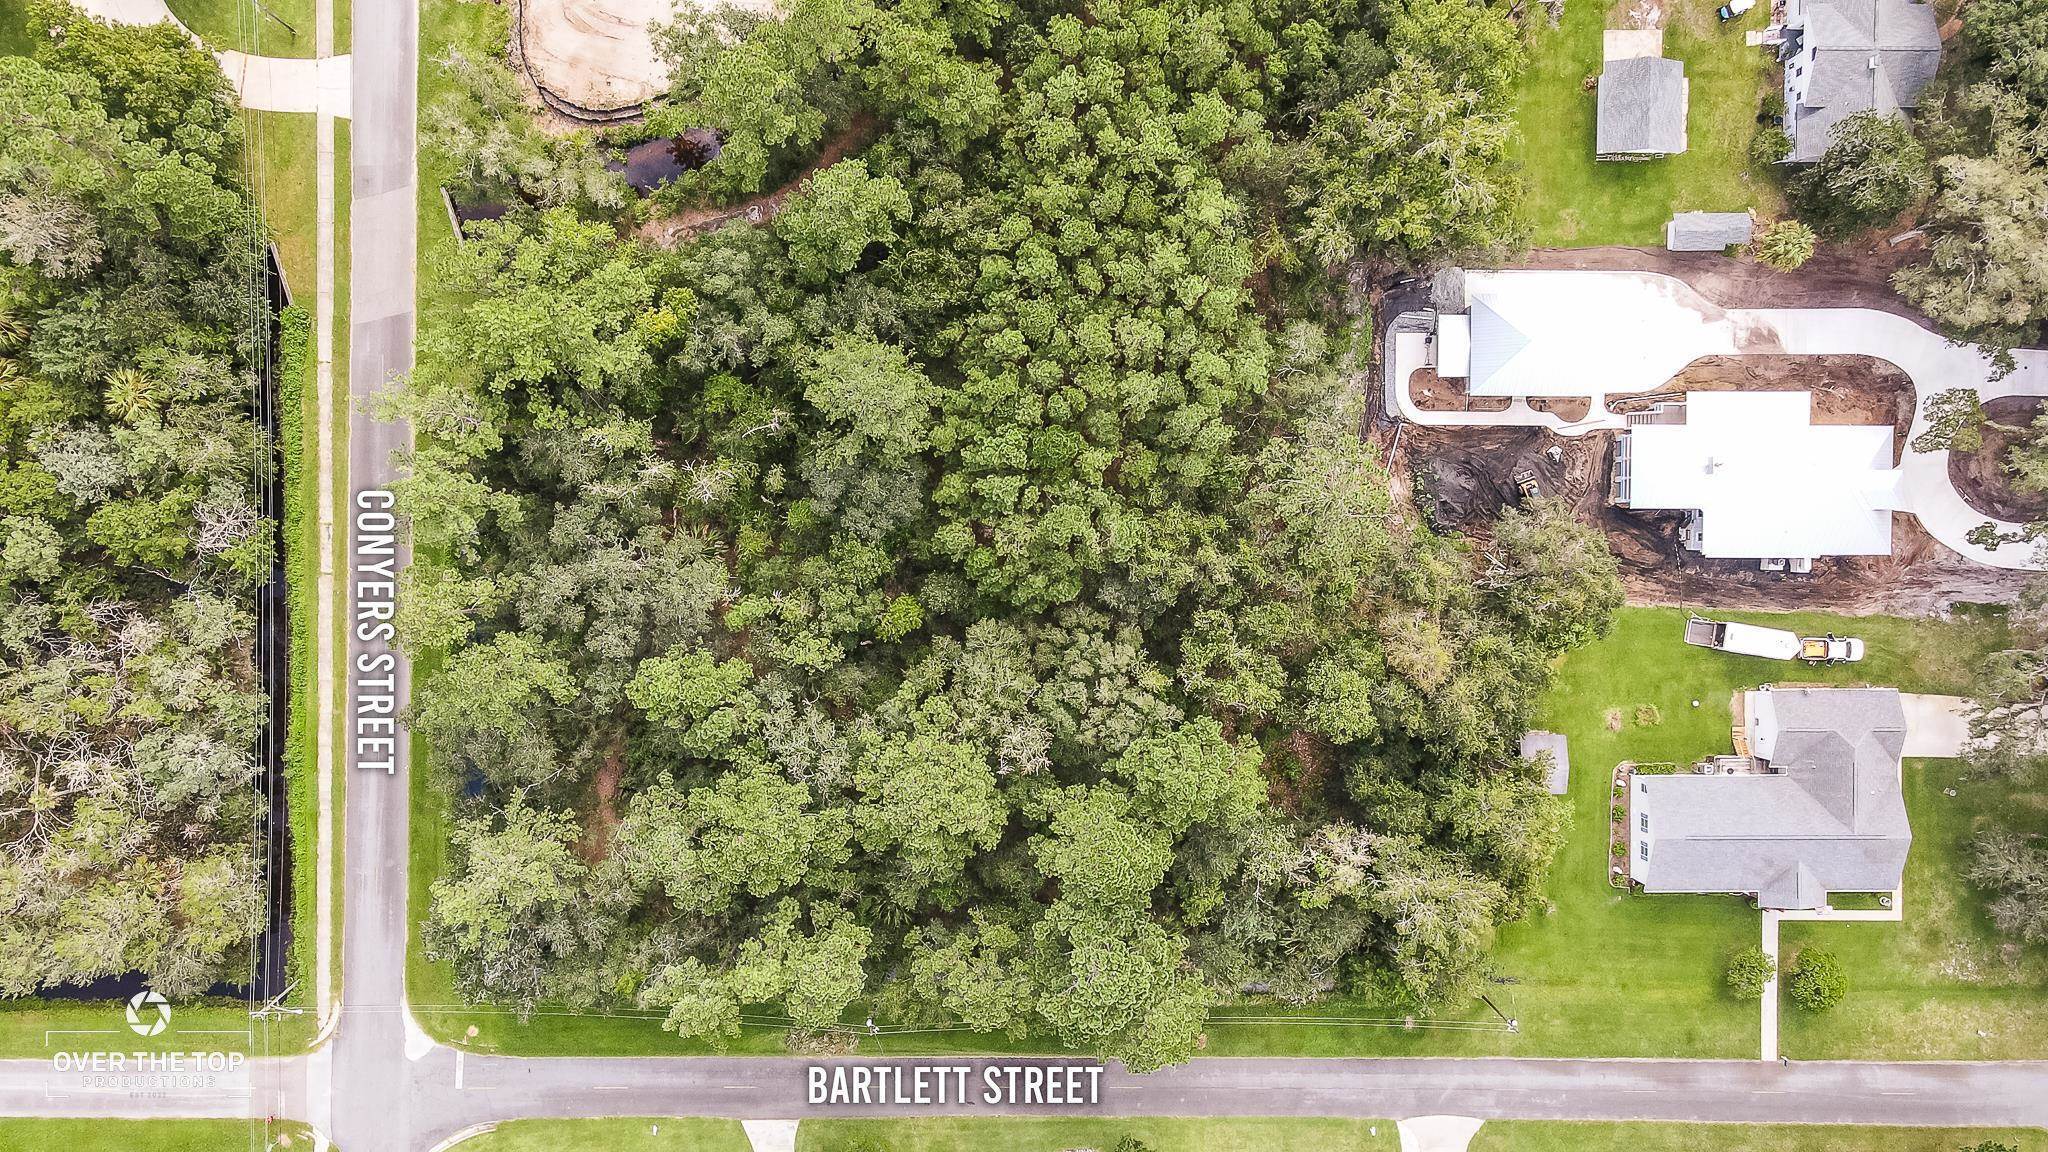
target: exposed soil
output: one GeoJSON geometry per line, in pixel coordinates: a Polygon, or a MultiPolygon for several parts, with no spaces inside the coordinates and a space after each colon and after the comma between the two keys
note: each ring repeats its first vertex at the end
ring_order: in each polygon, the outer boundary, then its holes
{"type": "Polygon", "coordinates": [[[2028,522],[2048,519],[2048,494],[2016,491],[2004,464],[2010,448],[2030,435],[2034,421],[2044,408],[2042,397],[2002,397],[1986,403],[1982,446],[1972,453],[1950,452],[1948,473],[1956,490],[1971,507],[1991,517],[2009,521],[2028,522]]]}
{"type": "Polygon", "coordinates": [[[1591,399],[1587,397],[1531,397],[1527,401],[1529,407],[1535,410],[1552,414],[1569,423],[1583,420],[1591,413],[1591,399]]]}
{"type": "Polygon", "coordinates": [[[1894,516],[1894,550],[1891,556],[1821,558],[1808,574],[1763,572],[1754,561],[1707,559],[1685,549],[1678,540],[1682,512],[1636,512],[1607,504],[1613,434],[1605,431],[1567,439],[1543,429],[1439,428],[1406,427],[1393,473],[1399,479],[1412,480],[1414,501],[1430,523],[1484,540],[1501,509],[1516,497],[1513,477],[1533,471],[1543,494],[1566,499],[1582,520],[1601,526],[1617,559],[1630,603],[1660,605],[1708,605],[1732,609],[1779,610],[1822,608],[1843,613],[1940,614],[1955,602],[2010,602],[2029,577],[1965,560],[1927,535],[1910,515],[1894,516]]]}
{"type": "Polygon", "coordinates": [[[1714,303],[1724,308],[1857,307],[1878,309],[1904,316],[1932,330],[1934,325],[1891,291],[1890,274],[1917,254],[1916,244],[1891,245],[1881,238],[1874,243],[1824,243],[1805,266],[1788,274],[1745,259],[1730,258],[1719,253],[1675,253],[1659,248],[1610,247],[1532,250],[1515,267],[1550,269],[1585,269],[1659,272],[1677,277],[1714,303]]]}
{"type": "Polygon", "coordinates": [[[782,186],[731,205],[699,207],[649,220],[636,230],[641,239],[661,247],[674,248],[685,235],[741,218],[757,224],[774,219],[791,193],[799,189],[817,172],[863,147],[873,135],[876,125],[872,116],[862,112],[826,145],[815,159],[782,186]]]}
{"type": "Polygon", "coordinates": [[[1899,459],[1915,412],[1912,378],[1888,362],[1865,356],[1816,356],[1752,355],[1739,357],[1707,357],[1693,362],[1666,384],[1651,392],[1613,395],[1606,400],[1610,410],[1618,413],[1645,412],[1656,400],[1696,391],[1809,391],[1813,397],[1813,423],[1823,425],[1893,425],[1896,463],[1899,459]]]}
{"type": "Polygon", "coordinates": [[[1410,378],[1408,385],[1411,400],[1422,410],[1449,412],[1496,412],[1505,410],[1512,404],[1509,397],[1475,397],[1468,395],[1466,379],[1442,379],[1431,369],[1424,368],[1416,371],[1410,378]]]}
{"type": "Polygon", "coordinates": [[[582,835],[577,845],[577,853],[587,864],[594,864],[602,860],[609,852],[614,831],[621,821],[617,803],[626,752],[622,740],[616,741],[600,763],[591,787],[592,803],[578,805],[580,810],[588,813],[582,835]]]}

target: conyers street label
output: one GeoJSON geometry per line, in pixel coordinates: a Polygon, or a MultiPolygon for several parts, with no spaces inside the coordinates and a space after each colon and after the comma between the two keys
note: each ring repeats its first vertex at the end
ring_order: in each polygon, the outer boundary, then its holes
{"type": "Polygon", "coordinates": [[[353,746],[356,768],[395,773],[397,764],[398,658],[390,646],[394,638],[397,582],[397,523],[390,491],[368,490],[356,494],[352,540],[352,629],[357,648],[352,662],[353,746]]]}

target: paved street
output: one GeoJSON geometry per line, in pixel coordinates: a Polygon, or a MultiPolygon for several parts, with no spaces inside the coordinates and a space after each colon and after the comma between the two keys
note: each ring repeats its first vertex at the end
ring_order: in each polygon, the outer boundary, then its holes
{"type": "MultiPolygon", "coordinates": [[[[348,466],[349,568],[341,574],[350,592],[343,749],[347,772],[343,830],[344,874],[341,1020],[331,1050],[330,1135],[343,1149],[399,1152],[415,1146],[408,1062],[405,1057],[404,962],[407,928],[407,775],[403,741],[388,753],[362,748],[366,692],[405,698],[408,676],[404,659],[395,655],[394,688],[377,690],[363,670],[387,650],[382,640],[366,640],[362,589],[367,574],[361,517],[382,513],[381,501],[365,494],[387,489],[395,474],[392,454],[410,445],[409,429],[375,420],[363,402],[411,369],[415,327],[417,10],[405,0],[360,0],[352,12],[355,53],[352,144],[350,389],[353,397],[348,466]],[[359,765],[393,758],[393,771],[359,765]]],[[[407,559],[400,544],[395,566],[407,559]]]]}
{"type": "MultiPolygon", "coordinates": [[[[1308,1115],[1400,1118],[1448,1113],[1485,1118],[2041,1126],[2048,1123],[2048,1063],[1772,1063],[1725,1061],[1454,1059],[1205,1059],[1142,1077],[1111,1070],[1103,1077],[1101,1107],[809,1107],[805,1102],[807,1061],[789,1058],[567,1059],[466,1058],[439,1046],[416,1062],[386,1051],[398,1090],[386,1097],[337,1097],[333,1126],[343,1150],[424,1150],[456,1131],[487,1121],[550,1116],[691,1115],[742,1118],[969,1114],[1308,1115]],[[396,1123],[406,1124],[404,1143],[391,1142],[396,1123]]],[[[298,1115],[301,1060],[260,1062],[254,1095],[156,1101],[112,1095],[51,1100],[70,1083],[42,1061],[0,1061],[0,1115],[48,1114],[62,1109],[97,1115],[298,1115]]],[[[352,1016],[343,1031],[382,1035],[352,1016]]],[[[360,1040],[349,1040],[344,1049],[368,1054],[360,1040]]],[[[875,1060],[865,1065],[933,1063],[875,1060]]],[[[959,1060],[978,1069],[990,1061],[959,1060]]]]}

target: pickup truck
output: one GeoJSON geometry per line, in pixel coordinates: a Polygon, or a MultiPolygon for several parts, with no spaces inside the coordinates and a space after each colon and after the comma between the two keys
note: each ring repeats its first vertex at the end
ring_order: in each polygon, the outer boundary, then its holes
{"type": "Polygon", "coordinates": [[[1802,637],[1791,631],[1732,622],[1720,622],[1692,615],[1686,625],[1684,639],[1687,644],[1768,659],[1797,660],[1818,664],[1855,662],[1864,658],[1865,646],[1861,639],[1835,636],[1831,633],[1821,637],[1802,637]]]}

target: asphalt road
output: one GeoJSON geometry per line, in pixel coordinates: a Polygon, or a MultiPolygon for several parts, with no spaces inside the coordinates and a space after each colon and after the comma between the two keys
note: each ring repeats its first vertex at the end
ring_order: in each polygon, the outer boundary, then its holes
{"type": "MultiPolygon", "coordinates": [[[[407,937],[408,776],[403,740],[391,754],[359,747],[357,722],[369,693],[405,699],[409,673],[402,655],[393,653],[394,673],[359,672],[388,649],[360,631],[364,581],[380,578],[365,568],[359,517],[382,503],[375,496],[395,479],[393,453],[410,446],[410,428],[374,419],[363,402],[412,368],[415,330],[417,9],[408,0],[358,0],[353,10],[353,43],[350,345],[349,502],[350,570],[342,574],[350,589],[343,746],[345,761],[343,948],[339,1031],[314,1070],[315,1110],[337,1144],[351,1152],[400,1152],[415,1146],[410,1067],[405,1057],[404,960],[407,937]],[[394,688],[378,689],[366,682],[376,675],[394,675],[394,688]],[[362,765],[394,759],[393,770],[362,765]]],[[[395,567],[407,560],[400,543],[395,567]]]]}
{"type": "MultiPolygon", "coordinates": [[[[972,1087],[985,1066],[1043,1061],[937,1060],[811,1061],[789,1058],[516,1058],[464,1056],[437,1046],[415,1061],[387,1049],[394,1093],[384,1097],[337,1096],[334,1130],[343,1152],[420,1152],[473,1125],[516,1118],[689,1115],[748,1119],[840,1116],[1080,1114],[1405,1117],[1446,1113],[1483,1118],[2048,1126],[2048,1063],[1772,1063],[1741,1061],[1454,1059],[1204,1059],[1141,1077],[1108,1068],[1095,1106],[809,1105],[806,1070],[814,1064],[906,1067],[967,1064],[972,1087]]],[[[77,1077],[53,1072],[48,1061],[0,1061],[0,1115],[300,1115],[303,1060],[259,1061],[247,1086],[225,1085],[211,1095],[158,1099],[109,1091],[84,1096],[77,1077]]],[[[378,1034],[358,1019],[347,1022],[365,1035],[378,1034]]]]}

